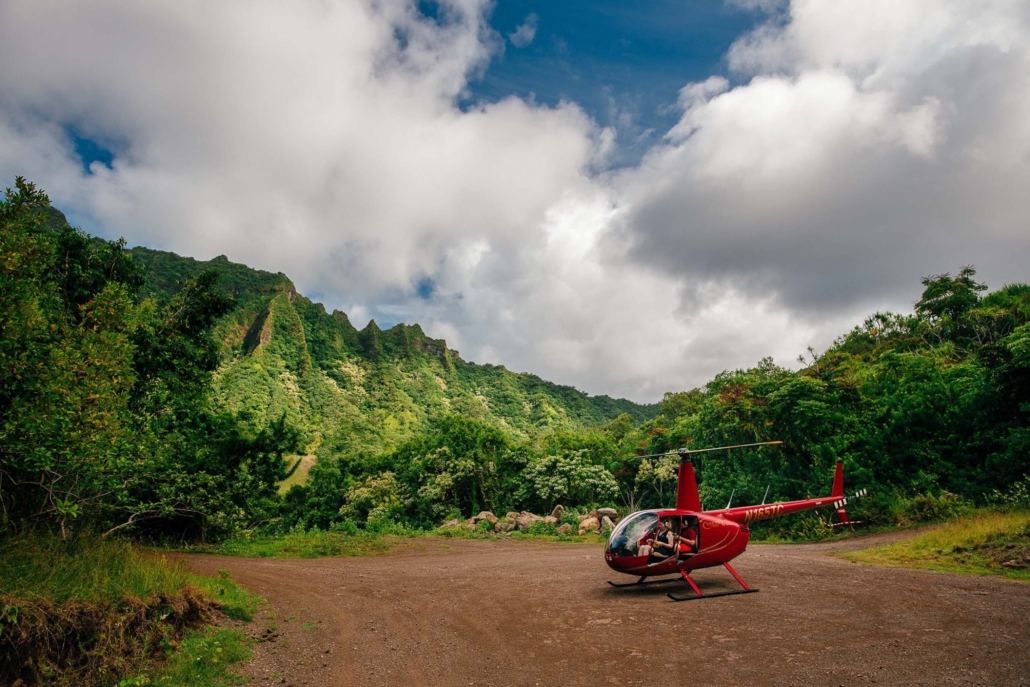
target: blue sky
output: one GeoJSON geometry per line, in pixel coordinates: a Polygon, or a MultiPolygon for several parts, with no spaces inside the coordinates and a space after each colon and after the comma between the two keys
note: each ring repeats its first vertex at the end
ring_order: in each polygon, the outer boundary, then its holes
{"type": "MultiPolygon", "coordinates": [[[[729,77],[724,56],[733,41],[766,17],[762,12],[750,11],[716,0],[653,0],[643,12],[640,3],[624,0],[502,0],[494,6],[490,24],[504,39],[504,50],[493,57],[484,75],[473,81],[463,105],[496,101],[512,95],[552,106],[564,100],[577,103],[600,124],[617,129],[617,148],[611,162],[615,166],[632,164],[677,121],[680,114],[675,105],[680,87],[716,74],[729,77]],[[528,20],[536,28],[531,42],[518,46],[511,36],[528,20]]],[[[68,133],[87,173],[95,160],[109,167],[115,154],[102,144],[70,128],[68,133]]],[[[435,16],[436,3],[422,2],[419,7],[429,16],[435,16]]]]}
{"type": "Polygon", "coordinates": [[[679,89],[690,82],[703,80],[713,75],[728,75],[724,55],[734,40],[765,18],[764,13],[744,10],[717,0],[656,0],[646,3],[621,0],[500,0],[492,13],[491,24],[505,39],[505,50],[492,60],[483,78],[472,83],[470,102],[496,100],[511,94],[553,106],[564,99],[578,103],[601,125],[615,127],[618,133],[615,165],[631,164],[675,123],[680,113],[674,107],[679,89]],[[509,37],[531,15],[537,16],[535,36],[529,44],[519,47],[509,37]]]}
{"type": "MultiPolygon", "coordinates": [[[[653,0],[643,9],[641,3],[624,0],[500,0],[490,14],[490,24],[504,40],[504,49],[492,58],[484,74],[473,80],[463,106],[514,96],[553,106],[564,100],[577,103],[599,124],[617,129],[617,146],[610,163],[615,167],[632,164],[674,124],[681,114],[675,106],[679,89],[690,82],[701,81],[715,74],[730,77],[724,56],[733,41],[766,18],[764,14],[714,0],[653,0]],[[511,36],[527,21],[536,28],[531,41],[521,46],[511,36]]],[[[105,145],[70,127],[66,131],[87,175],[93,161],[110,167],[116,154],[105,145]]],[[[420,2],[421,11],[435,18],[437,6],[432,2],[420,2]]]]}

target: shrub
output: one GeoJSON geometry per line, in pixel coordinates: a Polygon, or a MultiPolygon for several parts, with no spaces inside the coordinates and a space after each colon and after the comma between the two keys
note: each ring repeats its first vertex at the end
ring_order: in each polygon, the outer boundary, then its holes
{"type": "Polygon", "coordinates": [[[955,495],[946,492],[938,496],[927,494],[920,494],[904,501],[900,514],[899,524],[933,522],[943,521],[958,516],[965,508],[965,504],[955,495]]]}
{"type": "Polygon", "coordinates": [[[350,519],[345,519],[339,522],[333,523],[330,527],[330,532],[340,532],[351,535],[355,535],[359,533],[359,529],[356,523],[350,519]]]}
{"type": "Polygon", "coordinates": [[[531,524],[527,529],[527,533],[533,535],[557,535],[557,527],[554,523],[550,523],[542,521],[538,521],[531,524]]]}

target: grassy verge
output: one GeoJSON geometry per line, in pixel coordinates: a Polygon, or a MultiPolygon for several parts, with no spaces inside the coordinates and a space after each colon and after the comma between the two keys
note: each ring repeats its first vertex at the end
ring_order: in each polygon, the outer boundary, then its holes
{"type": "Polygon", "coordinates": [[[961,519],[928,528],[924,534],[907,541],[855,551],[837,553],[841,557],[861,563],[920,568],[949,572],[986,575],[999,575],[1015,579],[1030,581],[1030,512],[1023,511],[1007,512],[981,510],[961,519]]]}
{"type": "Polygon", "coordinates": [[[190,574],[182,564],[157,553],[142,550],[125,541],[79,536],[64,540],[48,535],[26,535],[0,541],[0,684],[12,684],[21,679],[27,684],[99,686],[149,684],[149,678],[127,677],[151,671],[188,642],[219,613],[238,620],[250,620],[259,601],[226,577],[210,578],[190,574]]]}
{"type": "Polygon", "coordinates": [[[470,531],[463,527],[432,530],[429,536],[452,539],[465,539],[530,541],[581,544],[585,543],[594,544],[603,544],[607,542],[607,534],[589,533],[583,535],[573,534],[557,534],[553,528],[533,528],[528,532],[513,531],[502,537],[495,534],[486,533],[479,531],[470,531]]]}
{"type": "Polygon", "coordinates": [[[123,679],[116,683],[118,687],[166,686],[171,687],[230,687],[247,683],[235,670],[236,666],[249,660],[251,654],[249,637],[240,630],[211,627],[203,630],[191,631],[183,639],[175,651],[170,654],[167,662],[154,671],[123,679]]]}
{"type": "Polygon", "coordinates": [[[190,546],[181,550],[190,552],[243,557],[284,558],[312,558],[342,556],[366,556],[388,552],[400,538],[370,533],[351,534],[332,532],[313,531],[273,536],[261,536],[250,539],[232,539],[218,544],[190,546]]]}
{"type": "Polygon", "coordinates": [[[407,529],[397,526],[385,532],[373,532],[361,531],[357,533],[312,531],[273,536],[260,536],[248,539],[232,539],[218,544],[189,546],[179,549],[186,552],[245,557],[282,558],[312,558],[346,556],[367,556],[385,553],[398,546],[413,540],[431,540],[435,538],[531,541],[604,544],[606,537],[598,534],[576,535],[559,535],[551,531],[521,532],[512,532],[503,536],[480,531],[469,531],[463,527],[431,530],[407,529]]]}

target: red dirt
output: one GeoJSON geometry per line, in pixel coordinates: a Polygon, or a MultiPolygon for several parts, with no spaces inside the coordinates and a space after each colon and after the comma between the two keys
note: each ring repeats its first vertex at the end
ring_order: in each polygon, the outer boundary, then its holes
{"type": "MultiPolygon", "coordinates": [[[[227,567],[235,579],[270,601],[279,636],[256,644],[254,661],[245,669],[255,685],[334,686],[369,685],[773,685],[1030,685],[1030,586],[999,579],[863,566],[826,555],[832,550],[880,544],[888,538],[881,536],[830,544],[753,546],[733,563],[741,576],[762,593],[679,603],[666,599],[666,591],[683,592],[678,584],[617,591],[604,583],[615,576],[605,567],[599,546],[500,541],[421,540],[383,557],[305,560],[272,560],[192,556],[191,567],[206,574],[227,567]]],[[[732,589],[735,583],[722,568],[700,571],[693,576],[704,590],[732,589]]],[[[253,625],[260,638],[267,619],[253,625]]]]}

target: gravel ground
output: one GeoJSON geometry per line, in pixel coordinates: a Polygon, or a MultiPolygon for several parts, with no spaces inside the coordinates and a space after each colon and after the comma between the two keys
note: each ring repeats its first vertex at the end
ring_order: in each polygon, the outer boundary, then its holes
{"type": "MultiPolygon", "coordinates": [[[[234,579],[267,599],[271,610],[254,624],[255,657],[245,670],[254,685],[330,686],[429,685],[1030,685],[1030,585],[996,579],[864,566],[829,556],[830,551],[884,543],[898,535],[881,535],[838,543],[806,545],[752,545],[733,565],[761,593],[676,603],[664,596],[684,584],[616,590],[604,583],[616,575],[606,568],[599,546],[526,542],[419,539],[383,557],[281,560],[191,556],[191,567],[205,574],[229,568],[234,579]]],[[[703,590],[733,589],[735,584],[721,567],[693,574],[703,590]]]]}

